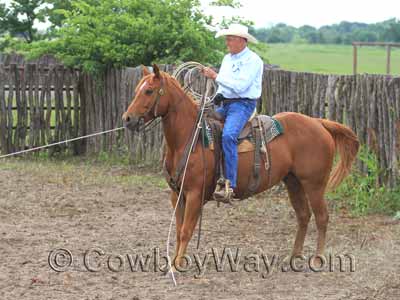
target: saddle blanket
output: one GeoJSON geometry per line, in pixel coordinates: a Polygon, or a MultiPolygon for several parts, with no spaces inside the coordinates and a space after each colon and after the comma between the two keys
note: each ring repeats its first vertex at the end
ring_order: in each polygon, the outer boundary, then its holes
{"type": "MultiPolygon", "coordinates": [[[[247,123],[245,127],[242,131],[239,137],[238,142],[238,151],[239,153],[255,151],[254,138],[252,135],[252,127],[257,126],[261,124],[263,130],[262,131],[266,143],[268,143],[280,135],[284,133],[283,125],[276,119],[270,116],[264,115],[256,115],[252,120],[247,123]]],[[[209,147],[211,151],[214,150],[213,135],[210,126],[205,121],[206,134],[206,138],[205,145],[209,147]]]]}

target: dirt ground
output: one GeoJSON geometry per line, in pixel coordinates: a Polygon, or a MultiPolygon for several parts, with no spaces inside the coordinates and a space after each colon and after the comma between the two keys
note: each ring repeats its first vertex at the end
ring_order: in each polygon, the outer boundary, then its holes
{"type": "MultiPolygon", "coordinates": [[[[282,260],[290,254],[295,236],[296,220],[285,191],[275,190],[238,203],[234,207],[224,206],[217,208],[215,202],[208,203],[204,208],[203,230],[200,248],[196,250],[197,230],[189,246],[188,270],[176,274],[177,287],[173,285],[172,276],[163,274],[158,267],[163,265],[170,219],[172,213],[168,190],[160,174],[145,172],[122,166],[110,166],[86,163],[40,162],[6,160],[0,161],[0,299],[7,299],[216,299],[386,299],[400,299],[400,223],[389,216],[373,216],[354,218],[344,211],[339,211],[330,202],[330,218],[326,251],[326,255],[353,254],[355,264],[354,269],[348,264],[341,273],[336,264],[334,270],[312,271],[308,266],[297,272],[282,260]],[[213,257],[221,258],[224,249],[235,257],[239,249],[241,259],[235,272],[226,264],[219,271],[213,257]],[[132,262],[139,254],[162,258],[157,265],[151,261],[147,270],[132,270],[132,262]],[[206,269],[200,272],[194,255],[202,260],[208,255],[214,254],[205,264],[206,269]],[[276,257],[276,265],[272,264],[269,273],[265,265],[265,256],[270,263],[276,257]],[[72,254],[73,259],[70,263],[67,250],[72,254]],[[64,256],[55,249],[63,249],[64,256]]],[[[315,249],[316,229],[312,218],[305,244],[305,257],[310,257],[315,249]]],[[[170,251],[174,254],[175,234],[173,230],[170,251]]]]}

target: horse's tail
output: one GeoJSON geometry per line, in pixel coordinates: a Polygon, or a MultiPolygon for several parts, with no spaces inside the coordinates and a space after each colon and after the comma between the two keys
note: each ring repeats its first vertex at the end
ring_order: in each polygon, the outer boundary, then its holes
{"type": "Polygon", "coordinates": [[[340,160],[335,167],[328,182],[329,188],[333,189],[337,187],[350,172],[352,164],[354,161],[358,152],[360,144],[358,138],[354,132],[348,127],[336,122],[323,119],[318,119],[321,124],[327,129],[332,136],[335,142],[336,146],[336,150],[340,156],[340,160]]]}

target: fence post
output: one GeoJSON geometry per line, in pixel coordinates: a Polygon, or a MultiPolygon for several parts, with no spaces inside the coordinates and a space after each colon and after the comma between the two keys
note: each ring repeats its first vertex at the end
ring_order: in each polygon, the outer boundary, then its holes
{"type": "Polygon", "coordinates": [[[356,75],[357,73],[357,45],[355,44],[353,44],[353,74],[356,75]]]}
{"type": "Polygon", "coordinates": [[[391,69],[391,47],[389,44],[387,47],[387,58],[386,71],[387,75],[390,75],[391,69]]]}

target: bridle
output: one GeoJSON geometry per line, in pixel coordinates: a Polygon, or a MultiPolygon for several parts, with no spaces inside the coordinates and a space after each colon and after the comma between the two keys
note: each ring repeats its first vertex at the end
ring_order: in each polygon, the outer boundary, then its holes
{"type": "Polygon", "coordinates": [[[164,81],[162,77],[160,77],[160,88],[158,89],[153,101],[149,109],[140,116],[139,117],[139,125],[136,130],[140,131],[144,130],[160,117],[163,118],[167,116],[168,114],[162,116],[157,114],[158,108],[158,106],[160,102],[161,96],[165,95],[164,85],[164,81]],[[146,123],[144,123],[144,118],[150,114],[152,112],[153,116],[152,120],[151,120],[146,123]]]}
{"type": "MultiPolygon", "coordinates": [[[[164,85],[164,81],[163,77],[160,77],[160,88],[158,89],[153,102],[149,109],[141,116],[139,117],[140,121],[138,122],[142,122],[147,115],[148,117],[151,112],[153,116],[152,120],[145,123],[143,121],[143,127],[141,128],[142,123],[138,125],[137,131],[145,130],[150,125],[154,122],[161,117],[162,121],[163,120],[167,119],[171,111],[170,110],[164,115],[158,115],[158,106],[160,102],[161,97],[166,94],[165,93],[164,85]]],[[[185,99],[181,98],[178,104],[184,100],[185,99]]],[[[157,126],[158,122],[157,122],[154,127],[157,126]]]]}
{"type": "Polygon", "coordinates": [[[164,81],[162,77],[160,79],[160,87],[157,92],[154,98],[153,104],[150,107],[143,115],[143,117],[147,115],[154,109],[153,114],[153,115],[155,118],[160,117],[164,117],[162,116],[158,116],[157,114],[158,106],[160,102],[161,96],[163,96],[165,93],[163,86],[164,88],[164,81]]]}

